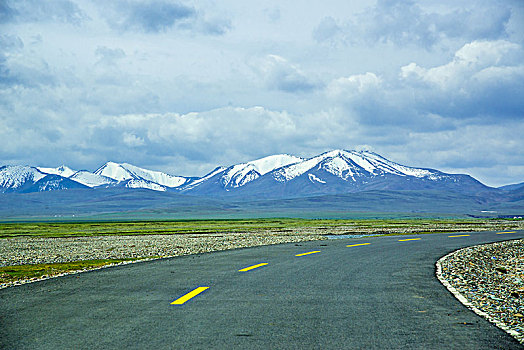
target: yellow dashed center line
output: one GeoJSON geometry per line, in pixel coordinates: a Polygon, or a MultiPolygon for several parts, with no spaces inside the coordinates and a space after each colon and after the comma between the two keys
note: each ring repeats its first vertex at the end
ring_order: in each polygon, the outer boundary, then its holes
{"type": "Polygon", "coordinates": [[[192,298],[196,296],[204,291],[210,287],[198,287],[192,291],[182,296],[171,303],[171,305],[181,305],[183,304],[192,298]]]}
{"type": "Polygon", "coordinates": [[[260,263],[252,266],[246,267],[237,271],[241,272],[244,272],[261,267],[262,266],[268,265],[268,263],[260,263]]]}
{"type": "Polygon", "coordinates": [[[495,234],[507,234],[516,233],[516,231],[511,231],[509,232],[500,232],[495,234]]]}
{"type": "Polygon", "coordinates": [[[369,245],[372,243],[363,243],[359,244],[348,245],[345,247],[351,247],[362,246],[369,245]]]}
{"type": "Polygon", "coordinates": [[[409,239],[405,239],[397,240],[401,242],[406,241],[412,241],[419,240],[422,238],[413,238],[409,239]]]}
{"type": "Polygon", "coordinates": [[[303,253],[299,254],[294,255],[298,257],[312,254],[320,253],[320,251],[312,251],[303,253]]]}
{"type": "Polygon", "coordinates": [[[467,237],[471,235],[466,234],[464,235],[457,235],[447,236],[451,238],[460,237],[467,237]]]}

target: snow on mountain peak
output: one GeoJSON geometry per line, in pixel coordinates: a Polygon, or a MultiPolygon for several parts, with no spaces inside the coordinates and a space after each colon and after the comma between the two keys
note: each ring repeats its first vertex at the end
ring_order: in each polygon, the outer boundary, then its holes
{"type": "Polygon", "coordinates": [[[241,163],[230,167],[222,177],[222,182],[225,187],[232,187],[234,188],[242,186],[249,182],[250,182],[265,174],[287,165],[294,164],[302,161],[305,159],[285,154],[274,155],[269,156],[245,163],[241,163]]]}
{"type": "Polygon", "coordinates": [[[64,165],[61,166],[57,168],[55,168],[37,167],[38,170],[43,173],[57,175],[68,178],[77,172],[64,165]]]}
{"type": "Polygon", "coordinates": [[[386,174],[393,174],[401,176],[413,176],[418,177],[435,176],[435,173],[428,170],[408,167],[392,162],[372,152],[366,151],[360,151],[334,150],[292,165],[284,167],[274,174],[274,179],[280,182],[285,182],[313,170],[324,170],[342,179],[347,180],[351,177],[354,181],[355,177],[366,176],[374,176],[386,174]]]}
{"type": "MultiPolygon", "coordinates": [[[[337,149],[306,159],[286,154],[272,155],[251,161],[234,165],[227,168],[219,167],[203,177],[193,178],[174,176],[158,171],[147,170],[127,163],[108,162],[94,172],[82,171],[76,172],[64,165],[57,168],[10,166],[0,167],[0,192],[24,190],[46,176],[66,178],[89,187],[116,186],[134,188],[146,188],[158,191],[164,191],[174,189],[185,192],[196,191],[206,192],[220,190],[228,191],[245,185],[263,177],[283,183],[304,175],[305,179],[312,183],[329,185],[334,177],[361,186],[377,177],[392,176],[413,177],[436,181],[450,179],[450,175],[434,170],[417,168],[400,165],[370,151],[356,151],[337,149]]],[[[59,179],[56,183],[60,188],[72,185],[59,179]]],[[[268,186],[263,180],[261,186],[268,186]]]]}
{"type": "MultiPolygon", "coordinates": [[[[157,171],[148,170],[126,163],[121,164],[113,162],[107,162],[107,163],[95,171],[95,174],[107,177],[117,181],[138,180],[145,180],[148,182],[153,182],[159,184],[160,186],[173,187],[178,187],[187,182],[187,179],[183,177],[173,176],[157,171]]],[[[134,185],[130,186],[134,188],[138,187],[145,182],[137,181],[134,185]]],[[[154,187],[157,191],[162,189],[154,187]]],[[[148,185],[148,188],[152,187],[148,185]]]]}
{"type": "Polygon", "coordinates": [[[15,189],[20,187],[29,181],[34,183],[47,175],[41,172],[37,168],[26,166],[17,166],[4,166],[0,167],[0,189],[8,189],[10,188],[15,189]]]}
{"type": "Polygon", "coordinates": [[[82,170],[77,172],[70,177],[70,179],[89,187],[95,187],[112,184],[116,181],[106,176],[92,173],[91,172],[82,170]]]}
{"type": "Polygon", "coordinates": [[[129,181],[128,181],[125,186],[125,187],[130,188],[143,188],[152,190],[157,191],[166,191],[165,187],[160,185],[157,183],[141,179],[134,179],[129,181]]]}
{"type": "Polygon", "coordinates": [[[105,164],[94,172],[94,174],[104,176],[110,178],[114,180],[119,181],[132,180],[130,179],[136,178],[120,164],[110,161],[105,164]]]}
{"type": "Polygon", "coordinates": [[[273,155],[261,158],[247,163],[248,165],[252,165],[257,172],[261,175],[263,175],[269,172],[279,168],[287,165],[296,163],[304,160],[303,158],[297,157],[291,155],[285,154],[279,154],[277,155],[273,155]]]}
{"type": "Polygon", "coordinates": [[[162,172],[149,170],[137,167],[127,163],[122,164],[122,168],[123,167],[134,175],[142,179],[152,182],[154,182],[162,186],[171,187],[178,187],[182,185],[187,182],[187,178],[183,177],[175,176],[170,175],[162,172]]]}
{"type": "Polygon", "coordinates": [[[384,169],[384,171],[395,173],[402,176],[414,176],[419,178],[426,177],[435,177],[436,172],[425,169],[410,167],[401,165],[397,163],[390,161],[383,157],[373,152],[367,151],[363,151],[362,154],[372,163],[376,166],[384,169]]]}

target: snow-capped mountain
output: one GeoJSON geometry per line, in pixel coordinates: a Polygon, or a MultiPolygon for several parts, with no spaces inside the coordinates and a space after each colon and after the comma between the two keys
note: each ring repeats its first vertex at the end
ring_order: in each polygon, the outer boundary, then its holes
{"type": "Polygon", "coordinates": [[[256,180],[262,176],[284,166],[299,163],[305,159],[285,154],[279,154],[266,157],[245,163],[236,164],[226,168],[220,166],[202,178],[193,181],[187,186],[182,186],[181,190],[187,192],[192,191],[196,191],[200,193],[220,191],[224,190],[229,191],[246,185],[256,180]]]}
{"type": "Polygon", "coordinates": [[[121,182],[121,181],[132,180],[127,187],[134,188],[149,188],[157,190],[161,190],[159,187],[151,184],[156,184],[161,186],[165,191],[165,187],[174,188],[179,187],[187,183],[190,179],[183,177],[170,175],[157,171],[153,171],[137,167],[126,163],[120,164],[112,162],[108,162],[95,171],[94,174],[102,176],[121,182]]]}
{"type": "Polygon", "coordinates": [[[0,168],[0,193],[13,192],[18,192],[22,193],[29,192],[35,192],[50,191],[62,189],[79,188],[86,188],[85,186],[77,182],[68,179],[67,177],[55,173],[59,172],[66,173],[71,173],[71,169],[64,167],[60,171],[59,168],[43,168],[41,171],[39,168],[26,166],[4,166],[0,168]],[[49,170],[50,172],[44,172],[44,170],[49,170]]]}
{"type": "Polygon", "coordinates": [[[24,192],[76,188],[142,188],[157,191],[168,191],[201,196],[210,196],[271,198],[302,197],[325,194],[339,194],[373,190],[441,190],[465,193],[474,193],[493,190],[467,175],[446,174],[437,170],[405,166],[391,161],[373,152],[363,151],[333,150],[308,159],[285,154],[274,155],[226,167],[218,167],[206,175],[199,178],[176,176],[137,167],[131,164],[108,162],[93,172],[82,170],[76,172],[65,166],[54,168],[14,166],[5,166],[0,168],[0,192],[24,192]]]}
{"type": "Polygon", "coordinates": [[[333,150],[308,159],[286,156],[283,161],[272,167],[265,168],[266,171],[256,171],[255,165],[260,161],[264,160],[263,164],[271,160],[280,158],[266,157],[261,160],[235,165],[215,173],[204,181],[200,181],[198,186],[182,187],[180,191],[198,195],[257,197],[261,198],[290,197],[301,197],[314,195],[348,193],[370,190],[402,190],[443,189],[461,192],[486,190],[488,188],[467,175],[452,175],[443,173],[437,170],[409,167],[390,161],[375,153],[366,151],[333,150]]]}
{"type": "Polygon", "coordinates": [[[25,188],[32,185],[47,175],[43,173],[34,167],[24,166],[2,166],[0,169],[0,193],[8,192],[21,191],[25,188]]]}
{"type": "Polygon", "coordinates": [[[78,182],[74,181],[62,176],[54,174],[49,174],[36,182],[31,186],[26,188],[24,192],[39,192],[60,190],[75,189],[87,189],[88,187],[78,182]]]}
{"type": "MultiPolygon", "coordinates": [[[[418,178],[430,178],[437,180],[441,173],[427,169],[407,167],[390,161],[372,152],[364,151],[360,152],[340,150],[334,150],[306,160],[299,163],[284,167],[275,172],[273,176],[276,181],[283,182],[287,182],[306,173],[323,171],[346,181],[358,182],[359,179],[385,175],[390,174],[401,176],[412,176],[418,178]]],[[[310,177],[311,181],[316,181],[322,183],[327,183],[316,176],[310,177]]]]}
{"type": "Polygon", "coordinates": [[[201,184],[208,183],[210,179],[211,179],[215,178],[218,174],[222,174],[226,168],[221,166],[220,166],[211,171],[211,172],[200,178],[195,178],[186,185],[180,188],[182,189],[180,190],[189,191],[201,185],[201,184]]]}
{"type": "Polygon", "coordinates": [[[284,154],[280,155],[275,155],[266,157],[253,161],[232,166],[226,169],[221,177],[221,182],[224,188],[237,188],[257,179],[261,176],[274,170],[291,164],[295,164],[303,161],[304,159],[293,156],[284,154]]]}
{"type": "Polygon", "coordinates": [[[75,171],[64,165],[61,166],[57,168],[53,168],[37,167],[38,170],[43,173],[48,174],[58,175],[63,177],[70,178],[77,171],[75,171]]]}
{"type": "Polygon", "coordinates": [[[108,177],[101,175],[96,174],[85,170],[80,170],[82,171],[78,171],[68,178],[86,186],[93,188],[93,187],[110,186],[116,184],[118,181],[108,177]]]}

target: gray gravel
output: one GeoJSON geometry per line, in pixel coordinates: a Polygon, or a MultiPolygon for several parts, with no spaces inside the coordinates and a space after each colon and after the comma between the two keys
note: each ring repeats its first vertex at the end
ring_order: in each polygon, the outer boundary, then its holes
{"type": "Polygon", "coordinates": [[[442,277],[476,308],[487,314],[490,320],[503,326],[524,345],[524,240],[520,240],[508,241],[465,248],[457,251],[449,255],[444,259],[440,261],[442,277]]]}
{"type": "MultiPolygon", "coordinates": [[[[76,237],[66,238],[37,238],[25,237],[4,239],[0,239],[0,266],[6,266],[32,264],[73,262],[83,260],[106,259],[149,258],[169,257],[254,246],[325,239],[322,235],[311,233],[290,234],[279,232],[257,232],[255,233],[201,234],[195,235],[186,234],[180,235],[153,235],[119,236],[76,237]]],[[[0,284],[0,289],[10,286],[35,281],[39,278],[28,280],[0,284]]]]}

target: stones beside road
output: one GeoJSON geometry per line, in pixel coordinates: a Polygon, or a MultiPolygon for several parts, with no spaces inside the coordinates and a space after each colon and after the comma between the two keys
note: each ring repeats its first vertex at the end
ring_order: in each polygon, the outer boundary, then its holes
{"type": "Polygon", "coordinates": [[[524,343],[524,240],[507,241],[465,248],[454,252],[441,259],[437,265],[437,273],[442,282],[463,302],[461,296],[471,305],[465,304],[479,314],[485,317],[514,336],[519,342],[524,343]]]}
{"type": "MultiPolygon", "coordinates": [[[[0,266],[57,263],[62,263],[87,260],[108,259],[147,259],[195,254],[230,249],[285,243],[326,239],[318,234],[294,234],[287,232],[254,232],[252,233],[196,234],[152,235],[77,237],[63,238],[37,238],[25,237],[4,239],[0,239],[0,266]]],[[[0,288],[34,281],[40,278],[0,284],[0,288]]]]}

